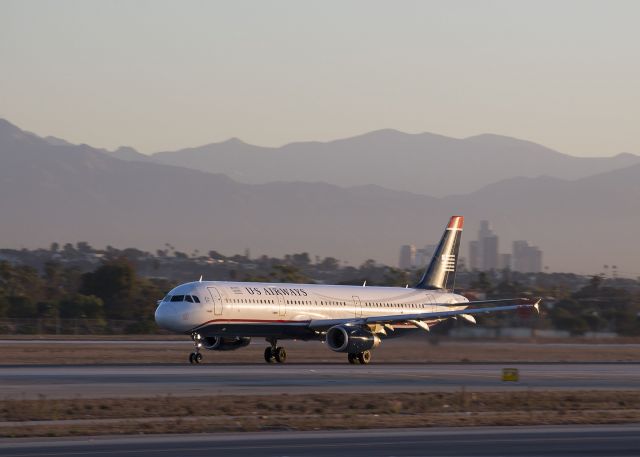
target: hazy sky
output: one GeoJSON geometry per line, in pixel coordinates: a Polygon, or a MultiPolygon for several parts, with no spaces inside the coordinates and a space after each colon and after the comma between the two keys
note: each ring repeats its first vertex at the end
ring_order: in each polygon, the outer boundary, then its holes
{"type": "Polygon", "coordinates": [[[234,137],[259,145],[278,145],[295,140],[329,140],[387,127],[415,133],[427,131],[460,137],[489,132],[529,139],[573,155],[610,155],[625,151],[640,154],[640,1],[513,1],[227,1],[0,1],[0,116],[27,130],[112,149],[124,143],[146,152],[193,146],[234,137]]]}

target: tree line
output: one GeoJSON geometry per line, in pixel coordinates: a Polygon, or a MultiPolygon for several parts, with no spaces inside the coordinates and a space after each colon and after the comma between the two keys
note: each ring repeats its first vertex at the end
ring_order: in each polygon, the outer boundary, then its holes
{"type": "MultiPolygon", "coordinates": [[[[131,321],[122,331],[129,333],[144,333],[158,331],[154,321],[156,302],[179,283],[194,280],[204,271],[205,279],[268,282],[341,284],[402,287],[415,284],[422,272],[397,269],[368,260],[357,266],[350,266],[330,257],[312,260],[308,253],[289,254],[280,259],[264,256],[250,260],[248,255],[226,257],[213,250],[206,255],[163,252],[154,255],[134,249],[96,251],[86,243],[53,247],[49,250],[10,251],[17,261],[0,261],[0,318],[39,319],[89,319],[102,325],[100,332],[114,332],[112,321],[131,321]]],[[[543,311],[540,317],[526,321],[514,313],[503,313],[482,317],[481,325],[498,327],[531,325],[535,328],[565,330],[574,335],[582,335],[588,332],[613,332],[623,335],[640,335],[640,280],[607,278],[601,276],[585,277],[572,274],[548,273],[525,274],[507,271],[464,271],[458,273],[456,291],[477,298],[543,297],[543,311]]],[[[0,334],[12,330],[0,328],[0,334]]]]}
{"type": "Polygon", "coordinates": [[[128,329],[131,333],[153,331],[155,326],[153,322],[153,316],[157,301],[171,286],[169,280],[146,278],[138,275],[132,263],[127,258],[116,258],[105,261],[93,271],[83,273],[79,269],[66,267],[58,263],[50,262],[45,264],[42,273],[30,266],[12,264],[8,262],[0,262],[0,318],[47,319],[89,319],[106,322],[110,320],[129,320],[134,321],[128,329]]]}

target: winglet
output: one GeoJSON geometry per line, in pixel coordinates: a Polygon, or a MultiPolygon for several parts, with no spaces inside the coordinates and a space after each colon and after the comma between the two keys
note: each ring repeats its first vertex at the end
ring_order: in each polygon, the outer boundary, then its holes
{"type": "Polygon", "coordinates": [[[199,279],[199,282],[202,282],[203,276],[201,275],[199,279]]]}

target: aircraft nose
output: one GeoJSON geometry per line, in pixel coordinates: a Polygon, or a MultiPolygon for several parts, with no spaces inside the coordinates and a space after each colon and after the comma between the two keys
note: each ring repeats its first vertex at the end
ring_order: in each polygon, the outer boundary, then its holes
{"type": "Polygon", "coordinates": [[[160,328],[170,329],[175,322],[175,311],[173,305],[169,303],[163,302],[157,308],[155,312],[155,320],[158,326],[162,327],[160,328]]]}

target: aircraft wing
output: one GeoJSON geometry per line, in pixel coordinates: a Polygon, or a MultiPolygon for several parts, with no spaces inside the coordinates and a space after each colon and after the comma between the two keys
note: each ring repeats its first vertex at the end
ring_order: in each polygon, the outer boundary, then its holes
{"type": "Polygon", "coordinates": [[[490,300],[470,302],[463,302],[445,305],[450,307],[461,306],[465,306],[465,309],[447,310],[443,305],[442,310],[433,312],[413,313],[364,317],[360,317],[336,319],[325,319],[313,320],[309,323],[309,327],[316,330],[323,330],[339,324],[350,325],[386,324],[391,325],[401,323],[412,323],[417,327],[427,331],[429,330],[428,324],[423,321],[428,321],[436,319],[442,319],[459,316],[472,322],[476,322],[472,315],[504,311],[534,309],[539,312],[539,307],[540,299],[533,302],[529,299],[510,299],[505,300],[490,300]],[[468,308],[469,305],[486,304],[496,302],[518,302],[520,303],[509,305],[492,307],[476,308],[468,308]]]}
{"type": "Polygon", "coordinates": [[[445,304],[441,306],[469,306],[489,304],[506,303],[533,304],[531,298],[516,298],[514,299],[502,299],[482,300],[463,302],[451,304],[445,304]]]}

